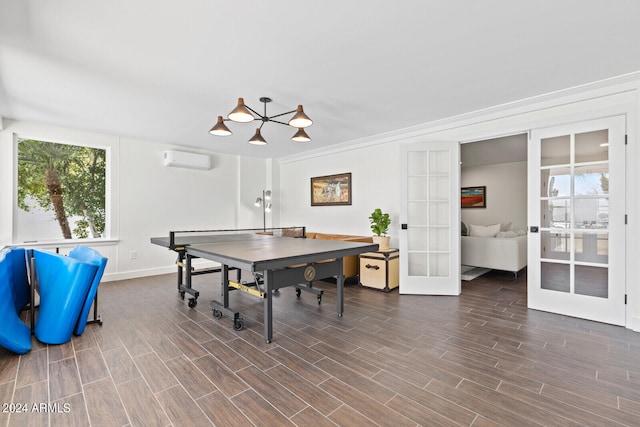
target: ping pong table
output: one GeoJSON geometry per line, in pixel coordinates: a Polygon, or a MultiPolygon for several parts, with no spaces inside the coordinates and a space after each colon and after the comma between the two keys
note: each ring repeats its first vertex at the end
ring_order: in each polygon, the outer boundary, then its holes
{"type": "MultiPolygon", "coordinates": [[[[220,319],[224,315],[233,318],[234,329],[239,330],[244,327],[244,320],[240,315],[229,308],[229,290],[236,289],[247,292],[264,299],[264,339],[269,344],[273,337],[273,292],[285,287],[292,286],[309,290],[312,281],[335,277],[337,286],[337,314],[342,317],[344,306],[344,295],[343,257],[377,251],[378,244],[328,240],[306,239],[302,228],[301,236],[297,237],[287,237],[263,234],[263,229],[185,231],[171,231],[168,237],[151,237],[151,243],[165,247],[178,253],[178,289],[183,299],[186,292],[193,296],[189,301],[189,307],[195,307],[199,293],[191,287],[192,275],[214,272],[221,272],[222,303],[214,300],[210,302],[214,318],[220,319]],[[219,263],[220,267],[196,272],[192,267],[193,258],[201,258],[219,263]],[[256,288],[240,283],[240,271],[247,271],[254,275],[256,288]],[[230,270],[238,270],[238,281],[229,280],[230,270]],[[183,269],[186,277],[186,285],[182,283],[183,269]]],[[[270,229],[279,235],[278,229],[270,229]]]]}

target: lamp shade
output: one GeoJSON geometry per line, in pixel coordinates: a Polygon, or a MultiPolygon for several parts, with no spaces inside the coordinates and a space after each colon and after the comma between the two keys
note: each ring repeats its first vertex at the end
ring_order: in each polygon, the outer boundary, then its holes
{"type": "Polygon", "coordinates": [[[253,121],[254,117],[250,110],[245,106],[243,98],[238,98],[238,105],[228,114],[228,118],[233,121],[238,122],[244,123],[253,121]]]}
{"type": "Polygon", "coordinates": [[[264,196],[266,200],[270,200],[271,198],[271,192],[270,190],[266,190],[264,194],[264,196]]]}
{"type": "Polygon", "coordinates": [[[312,125],[313,123],[311,119],[304,113],[302,105],[298,105],[296,112],[288,123],[290,126],[298,128],[304,128],[312,125]]]}
{"type": "Polygon", "coordinates": [[[311,140],[309,136],[306,133],[303,128],[299,128],[297,132],[293,135],[292,140],[298,142],[307,142],[311,140]]]}
{"type": "Polygon", "coordinates": [[[210,134],[220,136],[227,136],[232,134],[232,133],[224,123],[223,117],[222,116],[218,116],[217,122],[209,132],[210,134]]]}
{"type": "Polygon", "coordinates": [[[259,127],[256,131],[255,135],[248,141],[250,144],[257,145],[265,145],[268,143],[267,142],[261,135],[259,127]]]}
{"type": "Polygon", "coordinates": [[[256,207],[260,207],[262,204],[262,198],[257,198],[254,204],[256,207]]]}

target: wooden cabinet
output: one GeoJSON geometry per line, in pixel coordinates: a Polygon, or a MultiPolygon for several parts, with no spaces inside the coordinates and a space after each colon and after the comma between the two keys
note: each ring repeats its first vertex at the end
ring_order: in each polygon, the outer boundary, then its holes
{"type": "Polygon", "coordinates": [[[360,284],[365,287],[375,288],[386,292],[399,286],[399,249],[390,249],[380,251],[361,254],[359,258],[359,266],[360,284]]]}

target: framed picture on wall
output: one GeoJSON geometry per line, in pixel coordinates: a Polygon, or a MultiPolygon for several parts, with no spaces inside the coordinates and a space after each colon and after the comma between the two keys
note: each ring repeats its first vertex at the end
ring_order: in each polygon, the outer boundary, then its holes
{"type": "Polygon", "coordinates": [[[461,208],[486,208],[486,186],[478,186],[474,187],[465,187],[461,188],[461,208]]]}
{"type": "Polygon", "coordinates": [[[332,175],[311,178],[311,206],[323,206],[348,205],[352,205],[351,173],[344,173],[340,174],[332,175]]]}

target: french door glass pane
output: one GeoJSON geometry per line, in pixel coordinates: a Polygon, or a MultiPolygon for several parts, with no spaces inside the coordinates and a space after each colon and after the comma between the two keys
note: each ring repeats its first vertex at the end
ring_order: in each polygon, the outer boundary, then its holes
{"type": "Polygon", "coordinates": [[[570,265],[566,264],[559,264],[555,263],[541,262],[541,288],[544,289],[570,293],[570,265]]]}
{"type": "Polygon", "coordinates": [[[576,229],[608,229],[608,199],[604,198],[574,198],[574,223],[576,229]]]}
{"type": "Polygon", "coordinates": [[[609,233],[605,232],[576,232],[574,240],[575,252],[575,260],[581,262],[608,264],[609,242],[609,233]]]}
{"type": "Polygon", "coordinates": [[[408,276],[428,276],[428,254],[424,252],[409,252],[408,257],[408,276]]]}
{"type": "Polygon", "coordinates": [[[546,138],[541,140],[541,166],[561,165],[570,163],[570,135],[557,136],[559,137],[546,138]]]}
{"type": "Polygon", "coordinates": [[[449,202],[432,202],[430,205],[430,226],[449,226],[450,222],[449,211],[449,202]]]}
{"type": "Polygon", "coordinates": [[[547,259],[566,260],[570,260],[570,240],[571,234],[569,232],[543,231],[540,233],[541,241],[541,258],[547,259]]]}
{"type": "Polygon", "coordinates": [[[575,134],[575,163],[602,161],[608,160],[608,129],[575,134]]]}
{"type": "Polygon", "coordinates": [[[428,172],[428,152],[424,151],[414,151],[407,157],[407,172],[409,176],[416,175],[426,175],[428,172]]]}
{"type": "Polygon", "coordinates": [[[407,249],[411,251],[426,251],[428,248],[428,229],[423,227],[411,227],[411,232],[407,234],[407,249]]]}
{"type": "Polygon", "coordinates": [[[541,200],[541,226],[544,228],[557,228],[568,229],[570,226],[570,199],[553,199],[549,200],[541,200]]]}
{"type": "Polygon", "coordinates": [[[577,294],[603,298],[608,298],[608,268],[589,266],[575,265],[575,293],[577,294]]]}
{"type": "Polygon", "coordinates": [[[428,178],[425,176],[415,176],[413,177],[408,177],[407,186],[407,194],[408,200],[413,201],[426,201],[429,197],[428,188],[428,178]]]}
{"type": "Polygon", "coordinates": [[[429,257],[429,263],[430,275],[433,277],[447,277],[450,275],[449,268],[449,254],[441,254],[437,253],[435,254],[431,253],[429,257]]]}
{"type": "Polygon", "coordinates": [[[429,196],[430,200],[439,201],[446,200],[450,200],[450,192],[449,176],[432,176],[430,180],[429,192],[429,196]]]}
{"type": "Polygon", "coordinates": [[[450,170],[450,154],[448,150],[443,151],[430,151],[429,173],[433,175],[444,174],[449,174],[450,170]]]}
{"type": "Polygon", "coordinates": [[[571,171],[569,167],[560,167],[558,168],[551,168],[540,171],[545,179],[541,188],[542,192],[541,197],[569,197],[571,194],[571,171]]]}
{"type": "Polygon", "coordinates": [[[607,195],[609,192],[609,173],[607,164],[603,164],[599,165],[576,166],[574,172],[574,196],[595,195],[607,195]]]}
{"type": "Polygon", "coordinates": [[[449,251],[449,246],[450,242],[449,235],[449,228],[433,228],[430,230],[429,247],[429,251],[434,252],[445,252],[449,251]]]}

